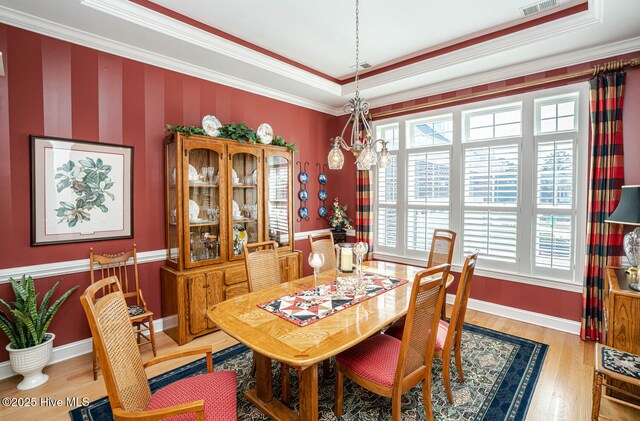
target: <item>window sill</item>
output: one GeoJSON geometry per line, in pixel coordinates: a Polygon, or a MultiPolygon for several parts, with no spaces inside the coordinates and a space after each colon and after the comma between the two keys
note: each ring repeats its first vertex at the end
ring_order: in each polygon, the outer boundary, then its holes
{"type": "MultiPolygon", "coordinates": [[[[509,281],[542,287],[572,292],[578,293],[582,293],[582,285],[570,282],[553,279],[547,279],[536,277],[488,269],[484,269],[477,267],[474,274],[485,277],[501,280],[509,281]]],[[[374,259],[379,260],[424,267],[426,264],[426,259],[424,260],[374,252],[374,259]]],[[[462,269],[462,265],[456,264],[452,264],[451,272],[460,273],[462,269]]]]}

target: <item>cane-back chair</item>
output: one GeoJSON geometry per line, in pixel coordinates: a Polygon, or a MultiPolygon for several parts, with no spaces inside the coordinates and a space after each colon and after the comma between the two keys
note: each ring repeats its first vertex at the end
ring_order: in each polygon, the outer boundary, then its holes
{"type": "Polygon", "coordinates": [[[335,270],[337,265],[336,260],[336,254],[335,252],[333,234],[330,232],[321,234],[309,235],[308,238],[311,252],[320,253],[324,255],[324,265],[319,269],[320,271],[335,270]]]}
{"type": "MultiPolygon", "coordinates": [[[[93,248],[90,248],[90,277],[92,285],[97,281],[114,275],[120,283],[123,294],[127,303],[130,320],[134,327],[134,332],[139,346],[150,344],[154,357],[156,354],[155,335],[153,325],[153,312],[149,311],[141,290],[139,284],[137,261],[137,250],[135,243],[132,250],[115,254],[109,254],[95,255],[93,248]]],[[[94,345],[93,358],[93,370],[94,380],[97,380],[98,370],[97,356],[94,345]]]]}
{"type": "Polygon", "coordinates": [[[430,251],[427,266],[428,268],[443,264],[451,264],[456,237],[456,232],[444,229],[435,229],[433,233],[430,251]]]}
{"type": "Polygon", "coordinates": [[[143,364],[134,335],[133,327],[130,322],[128,308],[118,280],[114,275],[95,282],[88,287],[80,299],[88,320],[96,349],[99,356],[109,400],[115,420],[157,420],[189,413],[194,414],[197,421],[236,419],[236,376],[234,371],[213,372],[211,346],[188,350],[184,350],[155,358],[143,364]],[[145,371],[147,367],[169,360],[199,354],[206,354],[207,373],[174,382],[152,394],[145,371]]]}
{"type": "Polygon", "coordinates": [[[424,270],[415,275],[402,340],[383,334],[377,334],[336,356],[336,400],[335,413],[339,418],[342,414],[343,400],[343,376],[346,376],[359,385],[377,394],[392,398],[392,420],[397,421],[401,420],[401,399],[403,394],[422,381],[422,386],[425,414],[428,421],[433,419],[431,400],[431,369],[440,311],[445,299],[445,287],[449,272],[450,265],[443,265],[424,270]]]}

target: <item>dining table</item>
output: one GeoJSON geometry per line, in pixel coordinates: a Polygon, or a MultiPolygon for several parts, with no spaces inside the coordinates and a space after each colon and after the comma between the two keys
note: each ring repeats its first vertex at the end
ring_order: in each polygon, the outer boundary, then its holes
{"type": "MultiPolygon", "coordinates": [[[[388,262],[370,261],[363,264],[365,272],[408,280],[408,282],[339,311],[305,326],[300,326],[263,309],[258,305],[314,287],[314,275],[235,297],[219,303],[208,311],[208,316],[222,330],[253,351],[256,370],[256,387],[244,393],[245,397],[272,420],[300,420],[307,421],[318,420],[318,364],[363,341],[406,314],[411,294],[411,288],[414,276],[425,268],[388,262]],[[299,377],[298,414],[274,396],[272,384],[272,359],[298,369],[299,377]]],[[[319,273],[318,286],[336,281],[336,270],[330,270],[319,273]]],[[[446,282],[447,287],[454,281],[451,273],[446,282]]]]}

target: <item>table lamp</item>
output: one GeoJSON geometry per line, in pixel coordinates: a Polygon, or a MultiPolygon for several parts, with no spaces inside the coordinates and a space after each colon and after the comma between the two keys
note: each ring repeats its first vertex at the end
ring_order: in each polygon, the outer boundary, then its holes
{"type": "MultiPolygon", "coordinates": [[[[634,276],[638,276],[638,267],[640,263],[640,186],[638,185],[622,186],[622,193],[620,201],[616,209],[605,221],[609,223],[617,223],[627,225],[639,226],[624,236],[623,243],[623,248],[631,266],[625,271],[634,276]]],[[[640,290],[640,283],[630,285],[633,289],[640,290]]]]}

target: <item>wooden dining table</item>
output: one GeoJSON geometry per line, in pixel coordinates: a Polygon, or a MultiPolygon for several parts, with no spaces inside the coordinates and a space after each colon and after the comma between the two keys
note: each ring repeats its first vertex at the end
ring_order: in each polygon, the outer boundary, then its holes
{"type": "MultiPolygon", "coordinates": [[[[425,268],[384,262],[365,262],[365,271],[409,280],[409,282],[328,316],[314,323],[302,327],[262,309],[257,305],[313,287],[313,275],[229,299],[218,304],[207,312],[211,320],[225,332],[253,350],[256,367],[256,387],[246,392],[244,396],[270,418],[278,420],[318,420],[318,376],[317,363],[328,359],[366,339],[394,321],[406,314],[408,307],[414,275],[425,268]],[[272,381],[272,359],[298,369],[299,375],[299,410],[298,414],[273,396],[272,381]]],[[[326,271],[319,274],[318,285],[334,281],[336,277],[335,271],[326,271]]],[[[453,281],[453,275],[449,275],[446,284],[447,288],[453,281]]]]}

